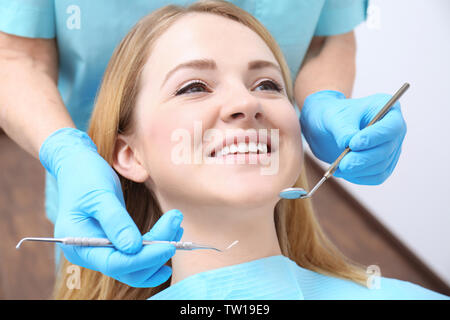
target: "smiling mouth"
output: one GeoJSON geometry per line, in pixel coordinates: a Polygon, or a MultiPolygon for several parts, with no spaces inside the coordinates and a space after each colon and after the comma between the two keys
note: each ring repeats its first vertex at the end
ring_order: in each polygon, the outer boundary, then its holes
{"type": "Polygon", "coordinates": [[[266,144],[261,142],[258,143],[254,142],[242,142],[238,143],[234,143],[217,150],[213,150],[208,157],[221,157],[229,155],[246,154],[264,154],[269,155],[271,152],[271,147],[270,143],[266,144]]]}

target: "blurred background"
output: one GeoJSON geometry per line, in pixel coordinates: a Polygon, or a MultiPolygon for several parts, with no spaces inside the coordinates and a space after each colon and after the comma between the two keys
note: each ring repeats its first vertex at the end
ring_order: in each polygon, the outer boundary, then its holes
{"type": "MultiPolygon", "coordinates": [[[[378,265],[382,276],[409,281],[450,296],[450,187],[447,185],[450,175],[444,164],[450,162],[449,127],[446,120],[450,118],[450,104],[447,99],[450,88],[450,0],[425,1],[421,0],[371,0],[368,10],[368,19],[355,30],[358,46],[356,81],[353,96],[361,97],[380,92],[393,94],[405,81],[412,86],[400,100],[408,128],[400,159],[392,176],[380,186],[358,186],[336,178],[328,180],[314,195],[313,204],[324,230],[343,253],[355,261],[365,265],[378,265]]],[[[44,203],[44,169],[39,162],[23,151],[0,130],[0,299],[46,299],[50,297],[54,281],[55,270],[53,244],[26,243],[18,251],[14,247],[20,239],[27,236],[53,236],[53,225],[45,218],[44,203]]],[[[314,186],[328,167],[313,156],[304,140],[309,184],[314,186]]]]}

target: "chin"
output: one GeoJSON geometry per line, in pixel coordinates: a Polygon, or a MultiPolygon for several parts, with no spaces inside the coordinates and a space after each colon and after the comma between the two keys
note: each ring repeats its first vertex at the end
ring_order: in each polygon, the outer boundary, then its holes
{"type": "Polygon", "coordinates": [[[260,206],[266,206],[272,202],[275,205],[279,199],[278,194],[281,190],[275,189],[273,184],[267,185],[243,183],[241,186],[235,186],[230,188],[222,189],[222,192],[220,196],[223,200],[225,202],[232,206],[243,208],[247,206],[251,207],[260,206]]]}

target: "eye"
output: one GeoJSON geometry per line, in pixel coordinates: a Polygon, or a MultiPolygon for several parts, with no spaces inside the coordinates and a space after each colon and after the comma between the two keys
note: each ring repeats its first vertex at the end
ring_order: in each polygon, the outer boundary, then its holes
{"type": "Polygon", "coordinates": [[[274,91],[280,92],[284,89],[283,88],[281,85],[274,81],[270,80],[268,80],[261,82],[257,87],[257,88],[262,86],[264,85],[265,87],[268,83],[270,88],[271,87],[272,89],[270,90],[276,90],[274,91]]]}
{"type": "MultiPolygon", "coordinates": [[[[181,95],[186,93],[190,93],[203,92],[200,90],[199,92],[199,89],[204,89],[208,86],[206,84],[198,80],[196,80],[188,84],[176,92],[175,95],[181,95]]],[[[275,81],[269,80],[265,80],[258,85],[257,88],[258,88],[262,86],[268,87],[266,86],[269,85],[269,90],[280,92],[283,90],[283,87],[275,81]]],[[[263,90],[266,91],[268,90],[263,90]]]]}
{"type": "Polygon", "coordinates": [[[197,88],[205,88],[207,85],[204,83],[200,81],[196,80],[188,84],[176,92],[175,95],[179,95],[183,94],[187,92],[190,93],[200,92],[202,91],[194,90],[193,91],[190,89],[197,88]]]}

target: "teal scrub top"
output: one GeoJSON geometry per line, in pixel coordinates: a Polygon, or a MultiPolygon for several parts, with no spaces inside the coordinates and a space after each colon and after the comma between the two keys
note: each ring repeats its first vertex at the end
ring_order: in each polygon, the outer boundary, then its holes
{"type": "MultiPolygon", "coordinates": [[[[191,0],[94,0],[0,0],[0,31],[18,36],[34,38],[56,38],[59,54],[59,67],[58,88],[64,102],[77,128],[86,131],[97,91],[108,62],[114,49],[138,20],[155,10],[168,4],[185,5],[195,2],[191,0]]],[[[366,19],[367,0],[285,0],[281,1],[265,0],[232,0],[231,2],[252,14],[270,31],[280,46],[288,63],[293,81],[302,62],[306,51],[313,36],[325,36],[349,32],[366,19]]],[[[46,178],[46,215],[54,223],[56,219],[58,208],[56,180],[47,173],[46,178]]]]}
{"type": "Polygon", "coordinates": [[[374,279],[371,288],[366,287],[352,281],[328,276],[301,267],[284,255],[277,255],[239,264],[202,272],[186,278],[149,298],[149,300],[280,300],[413,300],[449,300],[449,297],[409,282],[390,278],[380,277],[379,281],[374,279]]]}

